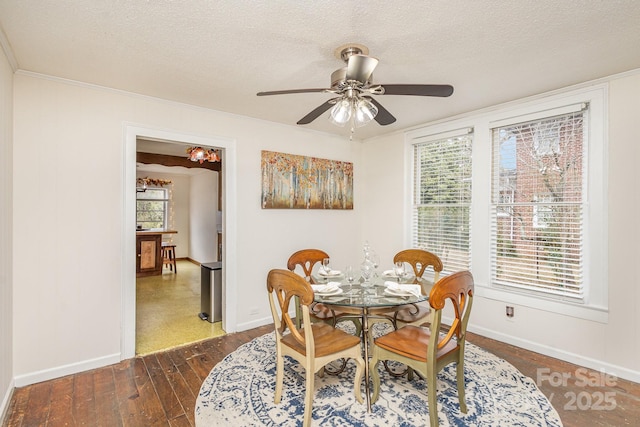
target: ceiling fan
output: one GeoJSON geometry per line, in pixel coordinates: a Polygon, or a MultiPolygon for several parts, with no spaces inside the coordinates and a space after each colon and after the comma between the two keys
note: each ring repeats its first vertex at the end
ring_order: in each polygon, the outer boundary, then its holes
{"type": "Polygon", "coordinates": [[[342,126],[351,121],[357,126],[362,126],[373,119],[383,126],[394,123],[397,119],[372,96],[385,95],[401,95],[447,97],[453,93],[453,87],[449,85],[417,84],[373,84],[372,75],[379,61],[375,58],[368,55],[368,48],[358,44],[349,44],[340,47],[335,51],[336,57],[345,61],[346,66],[334,71],[331,76],[331,88],[296,89],[260,92],[256,96],[261,96],[316,92],[329,93],[336,95],[313,110],[296,123],[300,125],[308,124],[331,108],[330,121],[338,126],[342,126]]]}

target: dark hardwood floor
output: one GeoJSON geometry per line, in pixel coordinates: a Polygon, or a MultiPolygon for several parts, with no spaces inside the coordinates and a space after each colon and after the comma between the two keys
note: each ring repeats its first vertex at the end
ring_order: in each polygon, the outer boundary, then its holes
{"type": "MultiPolygon", "coordinates": [[[[201,384],[212,368],[228,354],[250,340],[273,330],[271,325],[212,339],[170,350],[127,360],[117,364],[16,389],[10,402],[3,427],[33,426],[194,426],[194,407],[201,384]]],[[[578,366],[470,333],[469,341],[505,359],[535,381],[557,410],[565,426],[640,426],[640,384],[618,379],[605,380],[599,372],[584,370],[578,366]]]]}

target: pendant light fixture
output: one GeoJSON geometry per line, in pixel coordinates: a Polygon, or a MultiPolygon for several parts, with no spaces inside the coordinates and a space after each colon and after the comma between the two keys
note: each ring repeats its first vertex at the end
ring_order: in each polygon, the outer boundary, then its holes
{"type": "Polygon", "coordinates": [[[217,150],[207,149],[200,147],[189,147],[187,150],[188,157],[191,161],[198,162],[201,164],[205,161],[212,162],[219,162],[220,158],[219,154],[217,150]]]}

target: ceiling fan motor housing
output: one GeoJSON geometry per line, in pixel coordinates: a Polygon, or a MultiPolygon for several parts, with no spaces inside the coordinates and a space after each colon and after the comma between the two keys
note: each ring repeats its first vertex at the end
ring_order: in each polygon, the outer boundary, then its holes
{"type": "Polygon", "coordinates": [[[340,89],[346,85],[346,77],[347,67],[343,67],[335,71],[331,74],[331,85],[330,87],[334,89],[340,89]]]}

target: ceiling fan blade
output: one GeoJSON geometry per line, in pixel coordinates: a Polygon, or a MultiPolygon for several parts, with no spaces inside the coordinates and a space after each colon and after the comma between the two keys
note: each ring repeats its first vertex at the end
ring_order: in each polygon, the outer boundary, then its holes
{"type": "Polygon", "coordinates": [[[381,84],[380,86],[384,88],[384,95],[404,95],[425,96],[448,97],[453,93],[454,88],[450,85],[439,85],[417,84],[381,84]]]}
{"type": "Polygon", "coordinates": [[[287,90],[271,91],[259,92],[258,91],[257,96],[277,95],[286,94],[305,93],[324,92],[328,90],[329,89],[319,88],[315,88],[311,89],[297,89],[287,90]]]}
{"type": "Polygon", "coordinates": [[[374,120],[380,124],[380,125],[385,126],[394,123],[396,120],[396,118],[378,102],[374,99],[370,97],[364,97],[369,100],[378,108],[378,112],[374,118],[374,120]]]}
{"type": "Polygon", "coordinates": [[[305,116],[297,122],[298,125],[302,125],[310,123],[332,107],[335,103],[336,98],[332,98],[319,106],[305,116]]]}
{"type": "Polygon", "coordinates": [[[379,61],[375,58],[365,55],[357,54],[349,57],[348,59],[346,75],[346,81],[355,80],[364,84],[368,81],[377,65],[379,61]]]}

